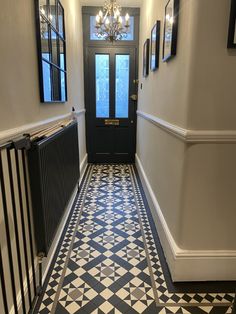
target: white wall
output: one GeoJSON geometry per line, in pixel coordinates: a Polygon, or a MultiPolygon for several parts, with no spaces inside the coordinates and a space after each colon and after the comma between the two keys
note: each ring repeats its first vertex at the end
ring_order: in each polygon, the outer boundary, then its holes
{"type": "MultiPolygon", "coordinates": [[[[232,224],[236,219],[236,196],[234,192],[236,185],[236,173],[235,169],[236,151],[236,143],[187,143],[142,117],[138,115],[137,148],[137,154],[144,172],[159,205],[167,227],[159,230],[163,246],[174,280],[186,280],[183,269],[176,273],[178,258],[183,252],[188,258],[188,251],[194,256],[199,253],[201,259],[205,253],[219,256],[224,251],[225,256],[234,255],[234,263],[235,269],[236,231],[232,224]],[[167,256],[169,251],[173,256],[173,260],[167,256]]],[[[163,120],[164,124],[170,123],[175,127],[182,127],[184,131],[191,130],[203,131],[212,130],[218,134],[222,130],[236,130],[235,108],[236,91],[234,87],[236,68],[236,53],[226,49],[230,4],[231,0],[180,0],[180,8],[177,53],[176,57],[167,63],[162,63],[162,50],[165,0],[145,0],[141,9],[140,46],[141,53],[146,38],[150,38],[150,32],[156,20],[161,20],[161,33],[160,66],[156,72],[151,72],[147,78],[142,77],[142,52],[139,61],[139,79],[143,86],[139,91],[138,110],[163,120]]],[[[205,268],[205,279],[229,279],[236,279],[236,272],[217,274],[218,270],[213,271],[207,278],[207,271],[212,263],[206,259],[205,268]]],[[[190,273],[187,280],[198,280],[198,277],[190,273]]],[[[190,258],[185,265],[191,267],[190,258]]]]}

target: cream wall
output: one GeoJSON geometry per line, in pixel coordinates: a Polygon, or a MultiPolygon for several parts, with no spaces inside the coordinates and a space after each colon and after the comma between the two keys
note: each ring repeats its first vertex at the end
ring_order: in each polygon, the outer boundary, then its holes
{"type": "MultiPolygon", "coordinates": [[[[152,198],[156,198],[165,221],[159,229],[162,243],[172,275],[175,280],[197,280],[201,277],[192,276],[191,272],[184,279],[184,268],[191,266],[191,259],[196,263],[205,257],[204,268],[209,268],[214,260],[208,261],[205,256],[215,256],[219,257],[224,253],[226,257],[230,255],[235,257],[236,243],[236,231],[234,224],[236,217],[236,196],[234,192],[236,185],[236,173],[235,169],[236,151],[236,143],[209,143],[188,143],[139,115],[138,115],[137,138],[137,160],[146,178],[153,193],[152,198]],[[179,256],[187,256],[183,269],[176,264],[179,256]]],[[[221,130],[236,130],[236,109],[235,105],[236,93],[234,76],[236,72],[236,53],[226,49],[230,6],[230,0],[180,0],[180,9],[177,50],[177,56],[167,63],[162,62],[162,50],[164,15],[164,10],[167,0],[145,0],[141,9],[140,42],[140,52],[146,39],[150,37],[150,32],[156,20],[161,20],[161,32],[160,65],[156,72],[150,72],[147,78],[142,77],[142,53],[140,53],[139,68],[139,93],[138,110],[151,115],[153,119],[160,118],[165,124],[170,123],[175,127],[182,127],[184,131],[193,130],[212,130],[217,132],[221,130]]],[[[221,275],[221,279],[236,279],[236,272],[221,275]]],[[[213,270],[210,278],[206,276],[200,280],[213,279],[219,279],[217,272],[213,270]]],[[[157,225],[161,222],[159,214],[157,225]]],[[[235,259],[231,259],[236,268],[235,259]]]]}
{"type": "MultiPolygon", "coordinates": [[[[61,0],[65,10],[65,21],[67,45],[68,95],[68,102],[60,104],[56,103],[47,104],[40,103],[39,94],[38,69],[35,29],[35,14],[34,1],[28,0],[17,1],[11,0],[1,2],[0,22],[2,26],[0,30],[1,65],[0,88],[1,101],[0,102],[0,131],[9,129],[69,113],[73,105],[78,110],[84,108],[83,67],[83,55],[82,24],[81,9],[79,0],[61,0]]],[[[85,142],[82,136],[80,141],[84,146],[80,145],[81,157],[86,153],[85,142]]],[[[81,132],[84,137],[84,122],[81,120],[81,132]]]]}
{"type": "Polygon", "coordinates": [[[192,42],[191,71],[190,85],[188,99],[189,108],[188,113],[188,128],[195,129],[221,129],[236,130],[236,118],[235,120],[236,110],[235,102],[236,96],[235,81],[236,59],[236,51],[227,49],[228,27],[231,0],[199,0],[193,1],[194,19],[193,23],[194,39],[192,42]]]}
{"type": "Polygon", "coordinates": [[[191,8],[192,4],[192,0],[182,0],[181,3],[180,18],[178,38],[177,57],[168,63],[162,63],[161,59],[162,55],[162,41],[161,39],[160,51],[160,66],[158,72],[150,72],[149,76],[144,80],[142,76],[142,58],[143,44],[146,38],[150,38],[152,28],[156,20],[161,20],[161,38],[163,37],[163,26],[164,10],[166,1],[162,0],[148,0],[143,2],[140,21],[140,46],[139,75],[140,81],[143,85],[142,90],[139,90],[139,109],[156,115],[161,118],[170,122],[185,127],[187,124],[187,112],[188,102],[186,90],[188,90],[190,70],[190,62],[192,46],[192,13],[191,8]]]}
{"type": "Polygon", "coordinates": [[[184,169],[185,178],[183,188],[183,197],[180,233],[181,231],[179,246],[185,249],[196,250],[236,250],[236,230],[235,226],[236,216],[236,196],[235,192],[236,184],[236,169],[235,165],[236,155],[236,144],[201,144],[187,145],[185,157],[186,161],[184,169]]]}
{"type": "Polygon", "coordinates": [[[137,138],[137,154],[141,161],[152,188],[158,200],[160,206],[163,210],[163,213],[168,224],[170,230],[177,243],[180,243],[180,238],[181,234],[180,231],[182,208],[182,203],[181,195],[182,191],[183,173],[185,157],[185,145],[179,140],[144,119],[139,117],[138,119],[137,138]]]}

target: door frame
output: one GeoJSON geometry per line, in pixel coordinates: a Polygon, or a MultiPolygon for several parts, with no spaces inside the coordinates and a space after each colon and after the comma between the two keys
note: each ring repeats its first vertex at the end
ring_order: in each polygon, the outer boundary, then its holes
{"type": "MultiPolygon", "coordinates": [[[[92,113],[89,108],[90,98],[89,72],[89,52],[90,48],[99,49],[100,48],[104,49],[115,48],[125,48],[134,50],[135,66],[135,79],[138,79],[138,71],[139,49],[139,32],[140,8],[121,8],[124,13],[128,12],[130,16],[134,16],[134,40],[130,41],[119,41],[111,43],[111,42],[95,40],[90,40],[90,16],[96,16],[97,12],[102,8],[100,7],[93,7],[83,6],[82,9],[83,33],[84,69],[84,89],[85,107],[86,111],[85,115],[86,127],[86,143],[88,155],[92,154],[91,153],[90,144],[92,140],[92,131],[90,127],[90,122],[92,117],[92,113]]],[[[137,118],[136,110],[137,108],[137,102],[134,109],[134,148],[134,154],[136,150],[136,140],[137,118]]],[[[138,85],[137,88],[138,91],[138,85]]]]}

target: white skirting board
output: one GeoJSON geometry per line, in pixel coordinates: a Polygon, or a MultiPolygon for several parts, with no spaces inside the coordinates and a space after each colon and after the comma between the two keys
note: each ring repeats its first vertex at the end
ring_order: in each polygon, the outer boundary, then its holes
{"type": "Polygon", "coordinates": [[[236,280],[236,251],[210,250],[184,250],[178,247],[169,229],[157,200],[138,155],[136,155],[136,166],[141,179],[142,183],[158,232],[169,269],[171,273],[172,279],[174,282],[187,281],[213,281],[236,280]]]}
{"type": "Polygon", "coordinates": [[[79,183],[80,185],[83,178],[85,171],[87,167],[88,161],[87,163],[88,159],[88,155],[86,153],[83,159],[80,164],[80,179],[79,183]]]}

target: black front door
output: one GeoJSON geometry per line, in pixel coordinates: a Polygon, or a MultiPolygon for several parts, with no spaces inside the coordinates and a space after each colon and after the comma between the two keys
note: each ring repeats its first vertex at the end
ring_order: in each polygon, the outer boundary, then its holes
{"type": "Polygon", "coordinates": [[[88,154],[89,162],[96,163],[134,163],[136,143],[136,102],[135,97],[137,92],[136,75],[136,48],[115,48],[87,48],[88,63],[86,66],[89,72],[86,74],[88,82],[86,82],[87,88],[87,126],[88,154]]]}

